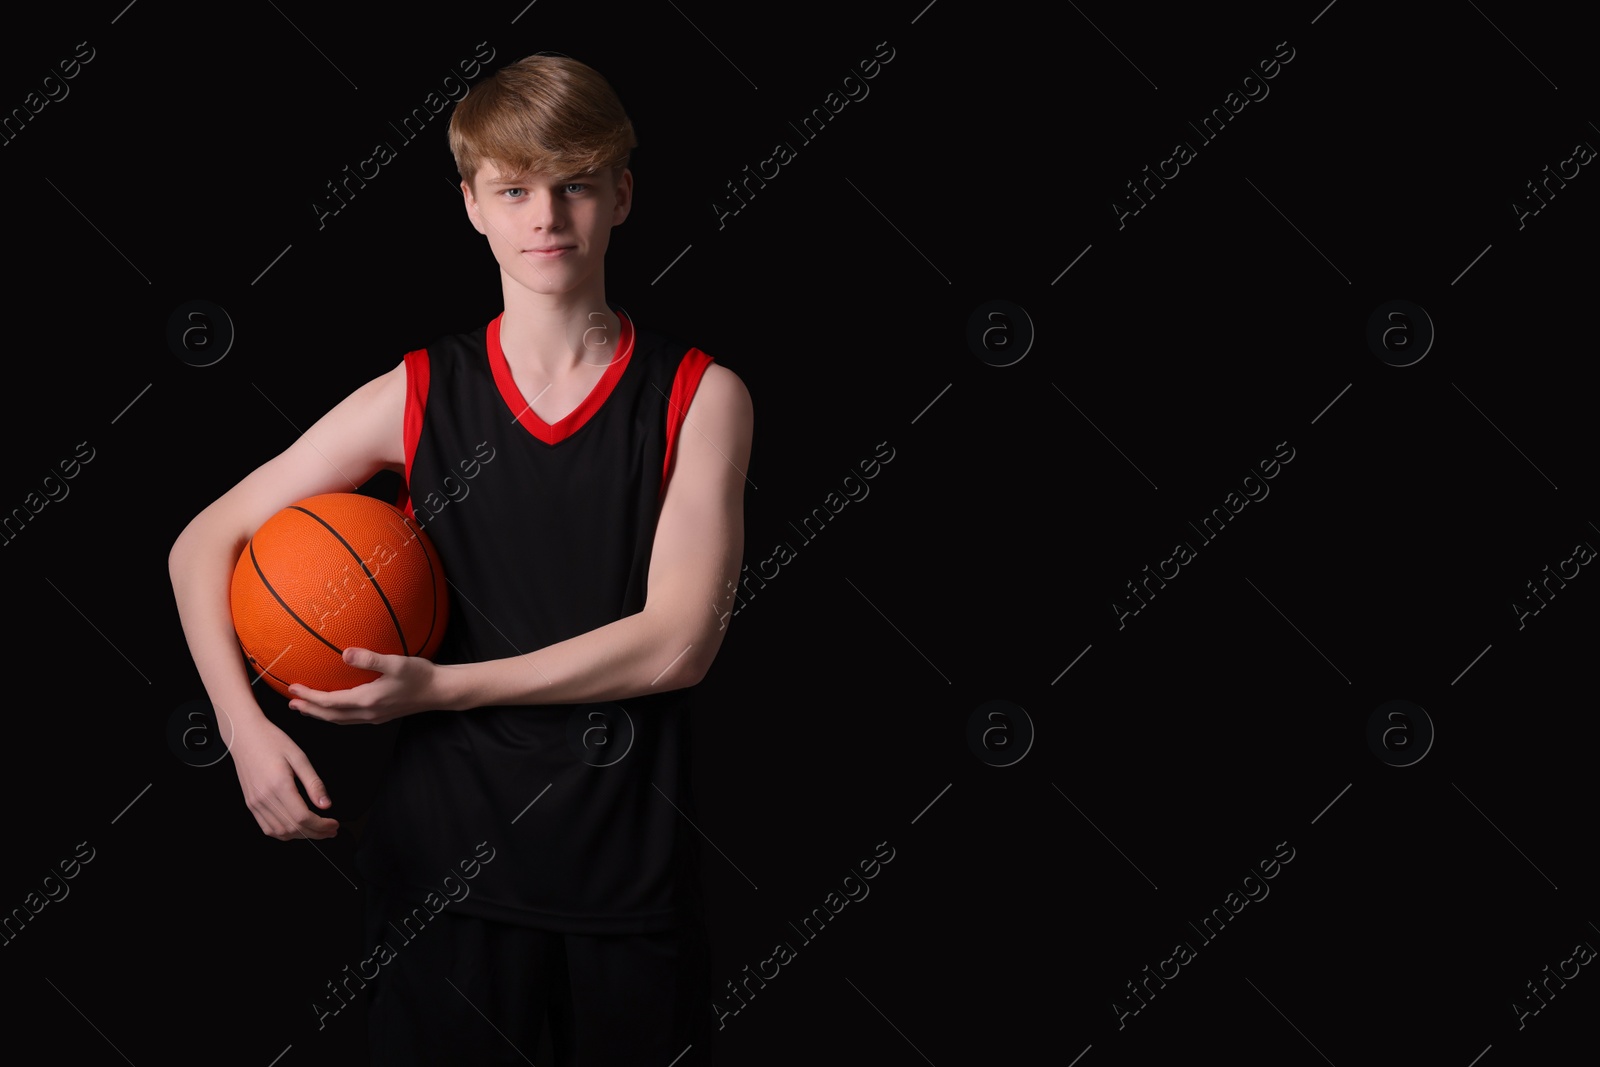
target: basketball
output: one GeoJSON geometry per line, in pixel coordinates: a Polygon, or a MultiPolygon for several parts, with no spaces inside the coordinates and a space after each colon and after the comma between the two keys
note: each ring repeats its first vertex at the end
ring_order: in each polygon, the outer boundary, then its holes
{"type": "Polygon", "coordinates": [[[447,585],[436,550],[413,518],[384,501],[354,493],[333,493],[309,497],[279,511],[255,532],[238,559],[231,585],[231,608],[234,625],[253,680],[260,678],[283,697],[296,682],[320,691],[344,690],[375,679],[380,675],[344,664],[342,650],[354,646],[382,653],[430,658],[440,645],[448,615],[447,585]]]}

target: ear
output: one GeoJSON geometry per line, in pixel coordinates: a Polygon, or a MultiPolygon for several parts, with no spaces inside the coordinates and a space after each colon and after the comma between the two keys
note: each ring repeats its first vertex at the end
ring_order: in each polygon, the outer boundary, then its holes
{"type": "Polygon", "coordinates": [[[470,221],[476,230],[482,235],[487,235],[486,227],[481,217],[477,203],[469,182],[465,179],[460,183],[464,199],[464,205],[470,221]]]}
{"type": "Polygon", "coordinates": [[[631,211],[633,192],[633,176],[630,169],[624,168],[616,180],[616,196],[613,214],[613,226],[620,225],[631,211]]]}

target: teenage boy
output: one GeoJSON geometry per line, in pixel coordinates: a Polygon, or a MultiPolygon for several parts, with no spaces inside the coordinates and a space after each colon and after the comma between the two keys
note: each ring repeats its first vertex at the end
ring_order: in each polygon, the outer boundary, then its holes
{"type": "Polygon", "coordinates": [[[560,1063],[641,1065],[708,1063],[709,960],[701,922],[689,760],[689,696],[720,648],[743,552],[742,499],[754,417],[744,383],[698,350],[652,333],[606,303],[603,260],[611,232],[631,210],[633,128],[611,88],[593,69],[561,56],[531,56],[475,84],[454,110],[448,130],[468,217],[499,263],[505,310],[484,328],[440,339],[354,392],[293,443],[200,513],[173,544],[169,567],[186,639],[224,730],[247,804],[263,832],[281,840],[334,836],[330,793],[302,751],[257,705],[231,626],[228,592],[232,567],[251,533],[280,508],[314,493],[352,490],[383,469],[405,475],[405,505],[435,542],[451,587],[450,627],[434,661],[347,648],[345,661],[382,677],[339,693],[291,687],[290,709],[332,723],[378,723],[401,717],[392,761],[358,846],[358,866],[368,883],[372,1053],[380,1063],[523,1063],[535,1053],[545,1020],[560,1063]]]}

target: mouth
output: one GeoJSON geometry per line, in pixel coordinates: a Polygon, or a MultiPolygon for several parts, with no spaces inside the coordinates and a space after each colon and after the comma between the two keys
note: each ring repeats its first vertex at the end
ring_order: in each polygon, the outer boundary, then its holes
{"type": "Polygon", "coordinates": [[[549,246],[551,247],[532,248],[523,250],[523,254],[534,256],[538,258],[555,258],[574,250],[576,246],[549,246]]]}

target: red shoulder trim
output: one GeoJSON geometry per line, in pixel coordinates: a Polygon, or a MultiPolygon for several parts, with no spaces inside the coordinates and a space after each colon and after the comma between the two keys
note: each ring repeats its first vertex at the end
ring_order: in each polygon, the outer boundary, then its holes
{"type": "Polygon", "coordinates": [[[409,493],[414,458],[421,434],[429,386],[429,366],[427,349],[407,353],[404,358],[407,377],[407,387],[403,426],[405,481],[398,504],[409,517],[415,518],[409,493]]]}
{"type": "Polygon", "coordinates": [[[681,428],[705,370],[713,362],[713,358],[697,348],[690,348],[679,362],[668,404],[669,408],[666,433],[666,455],[662,475],[660,498],[664,497],[675,459],[675,445],[681,428]]]}

